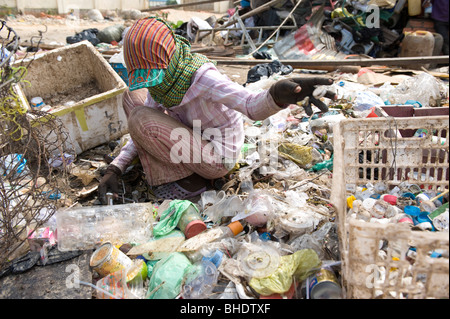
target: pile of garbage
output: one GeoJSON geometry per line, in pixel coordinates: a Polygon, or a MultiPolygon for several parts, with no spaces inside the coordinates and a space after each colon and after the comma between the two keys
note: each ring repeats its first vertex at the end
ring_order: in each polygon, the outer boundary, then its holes
{"type": "MultiPolygon", "coordinates": [[[[168,12],[154,11],[143,12],[133,9],[129,10],[100,12],[97,8],[89,10],[83,19],[78,12],[72,12],[57,17],[42,13],[40,19],[52,17],[61,23],[80,23],[110,21],[118,23],[102,29],[94,27],[88,28],[67,37],[65,43],[70,44],[86,40],[99,47],[113,49],[120,48],[122,39],[134,20],[151,15],[161,16],[169,22],[177,34],[182,35],[193,44],[199,43],[218,46],[245,46],[245,54],[261,50],[280,60],[319,60],[342,59],[347,57],[358,56],[369,58],[435,56],[448,53],[448,45],[441,34],[431,28],[416,30],[409,25],[410,19],[429,20],[431,25],[432,4],[428,2],[422,7],[416,5],[421,1],[391,0],[378,0],[296,1],[282,0],[276,1],[261,0],[257,1],[241,1],[219,18],[215,14],[206,19],[193,17],[186,21],[173,21],[168,12]]],[[[7,16],[9,20],[20,19],[33,23],[37,18],[30,15],[21,17],[7,16]]]]}
{"type": "MultiPolygon", "coordinates": [[[[222,179],[214,181],[214,185],[197,199],[187,200],[159,201],[146,189],[142,188],[141,176],[132,178],[139,170],[138,163],[123,175],[124,192],[120,198],[105,206],[97,205],[96,200],[82,202],[84,197],[95,197],[95,190],[78,197],[79,203],[59,210],[45,226],[35,231],[29,241],[47,242],[40,249],[41,261],[48,257],[50,249],[56,246],[60,252],[67,253],[94,250],[91,259],[91,266],[96,275],[96,298],[273,298],[295,298],[306,297],[306,283],[320,272],[331,271],[334,277],[332,291],[315,292],[315,298],[332,292],[334,297],[339,297],[339,253],[334,211],[330,202],[332,154],[332,145],[326,136],[326,129],[314,127],[323,132],[318,136],[309,134],[305,121],[301,126],[304,110],[299,106],[262,122],[246,121],[246,140],[241,159],[233,171],[222,179]]],[[[83,169],[76,161],[71,164],[75,179],[86,179],[85,184],[96,183],[95,175],[82,174],[83,169]]],[[[108,156],[114,156],[123,144],[122,140],[108,156]]],[[[104,162],[99,171],[107,166],[104,162]]]]}
{"type": "MultiPolygon", "coordinates": [[[[429,30],[421,30],[417,33],[408,29],[410,19],[430,19],[432,7],[429,3],[422,9],[413,8],[417,1],[373,0],[305,1],[294,2],[280,0],[267,7],[268,1],[242,1],[220,18],[212,16],[204,20],[193,16],[189,21],[176,21],[170,22],[175,31],[193,43],[201,41],[210,45],[241,45],[245,43],[253,53],[260,49],[279,59],[324,60],[343,58],[347,56],[382,57],[396,57],[427,56],[448,54],[448,44],[444,44],[443,35],[429,30]],[[245,35],[246,42],[242,41],[245,35]],[[265,28],[262,32],[259,28],[265,28]],[[273,47],[267,45],[273,43],[273,47]],[[215,34],[211,37],[211,32],[215,34]]],[[[102,30],[86,30],[72,37],[67,37],[67,44],[84,39],[105,44],[119,44],[127,28],[127,24],[118,24],[102,30]]],[[[135,19],[151,14],[161,14],[170,21],[169,17],[160,12],[146,12],[130,17],[135,19]]]]}
{"type": "MultiPolygon", "coordinates": [[[[58,194],[66,199],[67,206],[58,210],[50,220],[27,238],[37,257],[34,261],[44,265],[52,260],[55,248],[67,258],[76,256],[83,252],[92,252],[90,264],[95,275],[92,283],[84,283],[95,288],[95,298],[240,298],[342,298],[339,243],[335,210],[330,200],[333,165],[333,124],[348,118],[364,118],[385,115],[381,106],[396,107],[391,104],[434,109],[448,107],[448,84],[426,72],[404,78],[401,84],[395,86],[386,81],[381,87],[375,85],[379,75],[368,69],[358,74],[333,73],[334,83],[328,87],[338,94],[337,102],[322,98],[329,107],[329,112],[307,116],[300,102],[262,121],[254,121],[244,118],[245,142],[240,159],[234,169],[226,177],[212,182],[210,189],[197,198],[186,200],[160,201],[146,185],[143,172],[138,162],[129,167],[122,177],[123,191],[118,199],[110,201],[109,205],[102,206],[96,198],[98,181],[107,165],[129,138],[128,133],[120,139],[90,150],[74,158],[68,158],[73,193],[58,194]]],[[[365,193],[349,201],[356,217],[364,219],[369,211],[374,211],[375,200],[365,193]]],[[[286,76],[278,73],[248,84],[248,90],[259,90],[269,87],[274,81],[296,75],[292,72],[286,76]]],[[[382,221],[387,221],[391,211],[384,213],[382,221]]],[[[55,169],[59,169],[56,161],[51,163],[55,169]]]]}
{"type": "MultiPolygon", "coordinates": [[[[338,98],[335,102],[320,96],[321,88],[314,94],[330,107],[328,112],[306,115],[300,102],[262,121],[252,121],[244,116],[245,142],[239,161],[231,172],[223,178],[212,181],[209,189],[197,197],[186,200],[159,200],[146,184],[140,162],[134,162],[121,177],[123,190],[118,199],[110,198],[108,205],[101,205],[96,197],[98,183],[105,169],[130,137],[127,133],[119,140],[99,146],[74,157],[66,153],[48,163],[55,170],[61,169],[60,164],[66,161],[73,193],[57,193],[67,202],[51,218],[29,234],[26,240],[34,257],[19,268],[14,262],[0,271],[0,277],[12,273],[21,273],[36,264],[44,265],[88,253],[93,274],[92,282],[79,282],[93,288],[94,299],[265,299],[276,298],[301,299],[342,298],[344,294],[341,287],[342,271],[335,208],[331,200],[334,146],[333,126],[344,119],[388,116],[386,112],[399,106],[424,110],[448,109],[449,99],[448,81],[429,72],[394,70],[380,72],[376,68],[363,68],[356,74],[332,72],[334,83],[325,89],[335,90],[338,98]]],[[[418,231],[448,231],[448,198],[445,194],[425,193],[406,183],[390,192],[381,184],[360,186],[355,194],[347,199],[350,218],[376,223],[408,223],[418,231]]],[[[267,89],[276,80],[308,72],[285,66],[282,71],[268,74],[245,84],[249,90],[267,89]]],[[[126,29],[120,26],[114,29],[118,44],[126,29]]],[[[110,63],[123,62],[119,53],[110,63]]],[[[98,39],[98,30],[91,30],[92,39],[98,39]]],[[[0,159],[0,168],[6,164],[7,157],[0,159]]]]}
{"type": "MultiPolygon", "coordinates": [[[[302,200],[303,211],[298,211],[262,190],[253,190],[244,201],[237,195],[227,196],[224,192],[208,191],[202,194],[199,204],[184,199],[168,201],[159,206],[146,203],[114,205],[94,209],[89,207],[67,210],[56,215],[56,222],[58,229],[58,248],[66,251],[90,248],[95,248],[89,263],[97,275],[96,280],[97,298],[198,299],[248,299],[276,297],[299,298],[301,283],[324,267],[340,266],[338,260],[328,259],[336,253],[337,239],[333,223],[328,220],[326,208],[317,208],[318,213],[308,214],[306,199],[302,200]],[[96,243],[102,240],[108,240],[99,247],[96,243]],[[311,235],[311,231],[318,226],[320,230],[311,235]]],[[[336,297],[337,278],[333,292],[336,297]]]]}
{"type": "MultiPolygon", "coordinates": [[[[28,241],[48,244],[37,246],[43,264],[51,248],[57,247],[60,252],[74,256],[78,252],[92,251],[90,265],[95,275],[92,283],[84,283],[95,288],[95,298],[169,298],[197,299],[234,298],[238,299],[289,298],[339,298],[343,296],[340,285],[340,255],[335,210],[330,200],[333,165],[333,124],[350,117],[384,116],[379,107],[383,102],[382,97],[369,90],[362,84],[337,79],[331,88],[338,91],[339,101],[326,101],[331,109],[326,113],[317,113],[307,117],[300,103],[261,121],[252,121],[245,118],[245,142],[240,159],[234,169],[224,178],[213,181],[209,190],[190,200],[160,201],[145,184],[139,163],[134,163],[122,177],[123,194],[103,207],[96,198],[96,186],[103,170],[129,138],[128,133],[115,143],[100,146],[81,155],[81,160],[71,162],[72,183],[80,182],[84,189],[77,193],[72,206],[60,209],[45,226],[35,231],[28,241]],[[97,160],[87,160],[93,153],[97,160]]],[[[347,201],[355,219],[374,220],[366,213],[386,209],[376,221],[389,222],[394,206],[387,208],[371,195],[379,193],[380,184],[371,189],[362,189],[347,201]]],[[[279,74],[248,84],[248,90],[261,90],[284,75],[279,74]]],[[[409,84],[413,87],[426,78],[428,83],[440,83],[429,74],[421,73],[409,84]]],[[[427,230],[436,227],[445,230],[446,211],[436,222],[436,226],[425,224],[417,226],[427,230]]],[[[428,104],[445,93],[445,85],[437,85],[437,97],[430,89],[428,104]]],[[[441,197],[432,200],[435,206],[447,207],[441,197]]],[[[393,87],[389,98],[408,89],[393,87]]],[[[409,98],[424,98],[423,94],[415,95],[411,92],[409,98]]],[[[393,194],[383,196],[383,201],[392,200],[393,194]]],[[[398,203],[407,194],[396,194],[398,203]]],[[[385,88],[384,94],[391,92],[385,88]]]]}

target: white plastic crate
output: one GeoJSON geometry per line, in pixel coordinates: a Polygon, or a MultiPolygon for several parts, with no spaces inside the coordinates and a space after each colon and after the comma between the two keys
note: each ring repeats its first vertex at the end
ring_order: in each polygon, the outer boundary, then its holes
{"type": "Polygon", "coordinates": [[[356,187],[368,183],[384,182],[390,190],[404,182],[418,185],[423,189],[442,192],[449,188],[449,118],[445,116],[423,117],[348,119],[336,124],[333,128],[334,144],[333,180],[331,199],[337,210],[338,227],[342,265],[342,284],[345,298],[352,299],[391,298],[449,298],[449,232],[413,231],[409,225],[398,223],[378,224],[349,217],[346,198],[355,193],[356,187]],[[414,133],[419,129],[425,129],[431,133],[423,137],[415,137],[414,133]],[[443,252],[441,258],[434,258],[429,255],[433,251],[443,252]],[[410,259],[411,247],[415,247],[415,260],[410,259]],[[381,243],[386,254],[380,254],[381,243]]]}

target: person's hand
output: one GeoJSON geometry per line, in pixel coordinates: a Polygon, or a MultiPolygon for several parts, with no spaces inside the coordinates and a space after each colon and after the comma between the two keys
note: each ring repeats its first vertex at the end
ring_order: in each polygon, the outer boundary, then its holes
{"type": "Polygon", "coordinates": [[[108,191],[113,193],[114,197],[118,197],[119,189],[119,178],[122,174],[121,170],[117,166],[110,164],[106,170],[104,175],[101,180],[98,187],[98,191],[99,199],[103,204],[107,204],[106,195],[108,191]]]}
{"type": "Polygon", "coordinates": [[[304,100],[307,96],[310,100],[303,106],[309,117],[313,114],[311,106],[312,103],[323,112],[328,111],[328,107],[323,102],[318,99],[321,97],[326,97],[335,100],[337,95],[332,91],[326,90],[318,95],[312,93],[316,90],[316,86],[329,85],[333,84],[333,80],[325,77],[312,77],[310,78],[294,78],[282,80],[275,83],[270,87],[269,92],[277,105],[282,106],[287,106],[290,104],[295,104],[298,102],[304,100]]]}

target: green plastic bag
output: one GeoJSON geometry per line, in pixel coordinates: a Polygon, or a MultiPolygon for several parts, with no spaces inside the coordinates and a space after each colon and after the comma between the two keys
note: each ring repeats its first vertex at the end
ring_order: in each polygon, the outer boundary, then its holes
{"type": "Polygon", "coordinates": [[[119,42],[122,40],[122,34],[125,29],[126,28],[122,25],[116,25],[110,26],[98,32],[97,37],[100,42],[105,43],[110,43],[114,41],[119,42]]]}
{"type": "Polygon", "coordinates": [[[153,269],[148,288],[147,299],[173,299],[180,294],[183,280],[186,273],[191,269],[192,265],[188,258],[182,253],[174,252],[157,262],[153,269]]]}
{"type": "Polygon", "coordinates": [[[322,262],[315,251],[311,249],[304,249],[297,251],[293,254],[281,257],[280,264],[276,271],[264,278],[252,278],[249,283],[249,284],[255,291],[261,295],[266,296],[276,293],[281,294],[287,292],[293,283],[293,278],[295,277],[297,281],[303,281],[312,273],[312,269],[317,268],[322,262]]]}
{"type": "Polygon", "coordinates": [[[197,207],[191,202],[187,200],[172,200],[169,205],[169,206],[162,214],[160,220],[153,228],[153,235],[156,237],[163,236],[169,233],[176,228],[179,221],[184,211],[191,205],[198,211],[197,207]]]}
{"type": "Polygon", "coordinates": [[[311,168],[311,171],[315,171],[313,172],[319,171],[323,169],[328,169],[329,171],[333,171],[333,156],[331,156],[331,158],[322,162],[318,163],[311,168]]]}

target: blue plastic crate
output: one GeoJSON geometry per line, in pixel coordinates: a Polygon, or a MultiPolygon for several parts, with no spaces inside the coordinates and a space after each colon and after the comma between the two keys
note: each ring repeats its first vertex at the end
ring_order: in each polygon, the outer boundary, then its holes
{"type": "Polygon", "coordinates": [[[128,86],[128,75],[126,67],[121,63],[110,63],[110,64],[113,68],[123,80],[128,86]]]}

